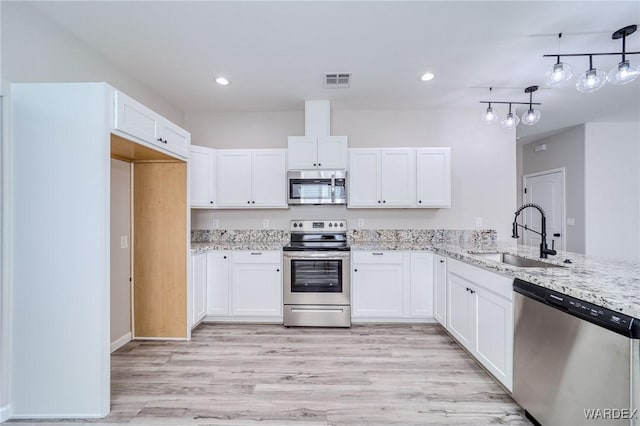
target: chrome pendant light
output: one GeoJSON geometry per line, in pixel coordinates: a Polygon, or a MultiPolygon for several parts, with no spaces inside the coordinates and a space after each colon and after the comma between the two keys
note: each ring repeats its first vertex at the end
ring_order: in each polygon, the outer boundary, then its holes
{"type": "Polygon", "coordinates": [[[523,124],[530,125],[534,125],[540,121],[541,114],[539,110],[533,109],[533,105],[532,98],[533,93],[538,90],[538,86],[530,86],[525,88],[524,92],[530,95],[529,105],[529,109],[525,112],[524,112],[522,116],[522,120],[523,124]]]}
{"type": "Polygon", "coordinates": [[[492,87],[489,88],[490,94],[490,102],[489,100],[487,110],[483,111],[482,117],[483,121],[487,124],[492,124],[498,121],[499,117],[497,113],[491,105],[491,97],[492,87]]]}
{"type": "MultiPolygon", "coordinates": [[[[546,72],[545,76],[545,80],[546,84],[552,87],[556,87],[560,85],[571,78],[573,73],[572,68],[568,63],[564,63],[560,61],[560,56],[557,56],[557,62],[546,72]]],[[[558,33],[558,51],[560,51],[560,40],[562,36],[562,33],[558,33]]]]}
{"type": "Polygon", "coordinates": [[[631,65],[629,61],[626,58],[626,36],[633,34],[636,30],[636,25],[632,25],[623,28],[617,31],[612,34],[612,39],[622,39],[622,61],[608,73],[607,79],[611,84],[618,85],[622,85],[630,83],[640,76],[640,65],[631,65]]]}

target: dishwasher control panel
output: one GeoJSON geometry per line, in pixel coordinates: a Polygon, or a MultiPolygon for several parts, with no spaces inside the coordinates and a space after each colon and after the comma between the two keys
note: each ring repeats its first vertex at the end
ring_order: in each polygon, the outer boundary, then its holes
{"type": "Polygon", "coordinates": [[[523,281],[519,279],[514,279],[514,291],[538,301],[557,308],[575,316],[620,334],[633,338],[640,338],[640,320],[634,318],[629,316],[582,300],[523,281]]]}

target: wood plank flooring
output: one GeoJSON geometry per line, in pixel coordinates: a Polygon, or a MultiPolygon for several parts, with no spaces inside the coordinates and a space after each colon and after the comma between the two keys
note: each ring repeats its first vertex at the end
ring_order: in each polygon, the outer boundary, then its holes
{"type": "Polygon", "coordinates": [[[412,324],[356,325],[349,329],[291,328],[274,325],[205,324],[194,331],[192,342],[131,342],[112,355],[112,412],[106,419],[45,422],[14,422],[23,424],[109,424],[120,423],[161,425],[410,425],[481,425],[496,424],[529,425],[520,407],[437,325],[412,324]]]}

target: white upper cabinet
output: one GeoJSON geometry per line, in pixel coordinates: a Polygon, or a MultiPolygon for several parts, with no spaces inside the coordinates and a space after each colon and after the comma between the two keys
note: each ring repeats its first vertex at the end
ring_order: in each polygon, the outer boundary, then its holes
{"type": "Polygon", "coordinates": [[[193,145],[190,148],[189,162],[190,196],[191,207],[215,207],[216,193],[216,185],[215,183],[217,154],[215,149],[193,145]]]}
{"type": "Polygon", "coordinates": [[[450,148],[417,148],[416,153],[417,172],[416,189],[417,207],[432,208],[451,208],[451,165],[450,167],[451,155],[450,148]]]}
{"type": "Polygon", "coordinates": [[[252,207],[287,207],[286,190],[286,161],[285,150],[281,149],[269,149],[267,150],[254,150],[252,153],[251,178],[252,196],[252,207]]]}
{"type": "Polygon", "coordinates": [[[349,190],[348,207],[413,207],[415,203],[415,150],[408,148],[399,148],[397,149],[349,149],[349,162],[350,166],[348,192],[349,190]]]}
{"type": "Polygon", "coordinates": [[[380,190],[380,154],[379,149],[349,149],[349,159],[350,169],[348,175],[348,207],[376,207],[381,203],[380,190]]]}
{"type": "Polygon", "coordinates": [[[119,91],[115,91],[115,103],[114,126],[115,129],[183,157],[187,157],[190,143],[190,134],[150,109],[119,91]]]}
{"type": "Polygon", "coordinates": [[[425,207],[435,208],[450,207],[451,191],[450,148],[357,148],[349,150],[349,164],[348,207],[381,207],[402,208],[425,207]]]}
{"type": "Polygon", "coordinates": [[[347,147],[347,136],[293,136],[288,138],[288,166],[289,170],[328,169],[346,169],[348,152],[347,147]]]}
{"type": "Polygon", "coordinates": [[[396,149],[381,149],[381,176],[380,183],[382,203],[382,207],[413,207],[415,204],[415,150],[408,148],[400,148],[396,149]]]}
{"type": "Polygon", "coordinates": [[[286,208],[286,153],[284,149],[266,150],[218,150],[217,192],[218,198],[218,207],[282,208],[286,208]]]}

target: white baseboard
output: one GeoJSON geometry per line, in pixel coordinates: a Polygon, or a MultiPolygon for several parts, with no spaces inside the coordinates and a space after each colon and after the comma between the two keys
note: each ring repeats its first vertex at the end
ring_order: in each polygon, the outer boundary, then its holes
{"type": "Polygon", "coordinates": [[[132,340],[132,334],[133,333],[129,332],[128,333],[124,335],[112,342],[111,343],[111,352],[113,352],[120,348],[132,340]]]}
{"type": "Polygon", "coordinates": [[[8,404],[3,407],[0,408],[0,423],[4,422],[9,419],[10,411],[10,405],[8,404]]]}
{"type": "Polygon", "coordinates": [[[108,413],[104,415],[100,414],[87,413],[83,414],[55,413],[50,414],[25,414],[11,415],[11,420],[18,419],[49,419],[53,420],[64,419],[96,419],[105,418],[108,413]]]}
{"type": "Polygon", "coordinates": [[[210,323],[221,322],[259,324],[283,324],[283,317],[263,316],[244,317],[230,316],[216,316],[208,315],[199,322],[201,323],[210,323]]]}

